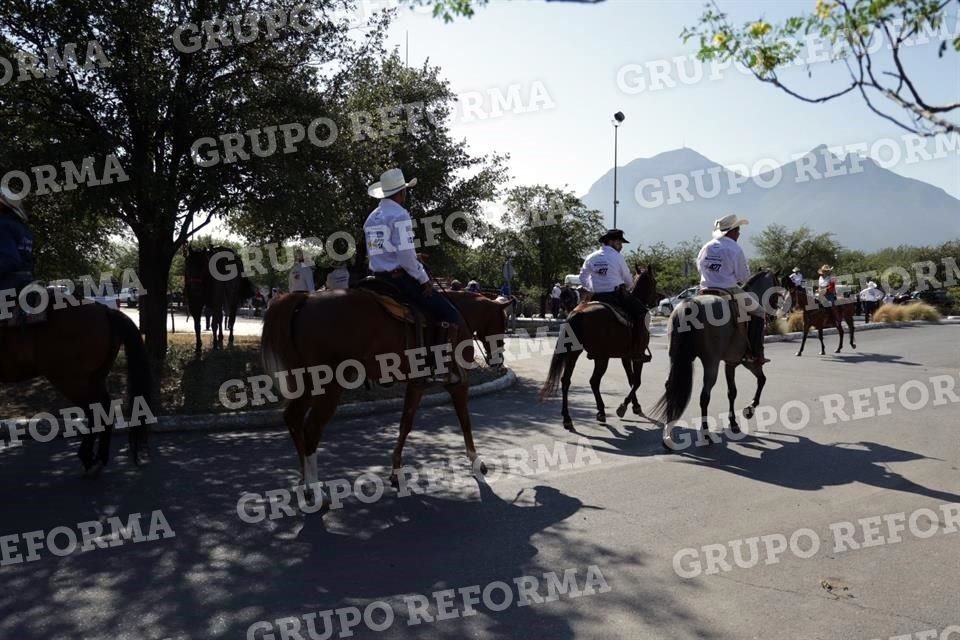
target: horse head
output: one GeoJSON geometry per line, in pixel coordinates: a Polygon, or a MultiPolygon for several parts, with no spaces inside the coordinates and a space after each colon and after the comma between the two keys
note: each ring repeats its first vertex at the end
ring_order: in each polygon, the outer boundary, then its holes
{"type": "Polygon", "coordinates": [[[660,299],[658,296],[654,265],[650,264],[643,270],[638,263],[634,268],[637,274],[631,294],[637,298],[648,308],[652,308],[656,306],[660,299]]]}

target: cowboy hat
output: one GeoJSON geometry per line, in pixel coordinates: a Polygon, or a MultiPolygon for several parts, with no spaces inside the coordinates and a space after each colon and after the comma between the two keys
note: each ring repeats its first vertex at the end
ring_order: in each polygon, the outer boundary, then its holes
{"type": "Polygon", "coordinates": [[[393,168],[388,170],[381,175],[380,181],[373,184],[368,187],[368,194],[373,197],[380,199],[388,197],[409,187],[414,187],[417,183],[417,178],[413,178],[408,182],[405,178],[401,169],[397,168],[393,168]]]}
{"type": "Polygon", "coordinates": [[[5,187],[0,187],[0,205],[4,205],[8,208],[26,225],[28,218],[25,208],[23,207],[22,200],[5,187]]]}
{"type": "Polygon", "coordinates": [[[625,244],[630,244],[624,237],[624,231],[617,229],[610,229],[598,238],[598,242],[603,243],[607,241],[618,240],[625,244]]]}
{"type": "Polygon", "coordinates": [[[867,283],[867,288],[878,288],[878,286],[876,282],[870,279],[867,283]]]}
{"type": "Polygon", "coordinates": [[[833,267],[829,265],[824,264],[820,268],[817,273],[819,274],[817,275],[822,275],[826,273],[832,273],[833,269],[833,267]]]}
{"type": "Polygon", "coordinates": [[[798,267],[794,267],[792,270],[792,273],[800,273],[800,269],[798,267]]]}
{"type": "Polygon", "coordinates": [[[730,231],[741,226],[749,223],[748,219],[741,219],[735,214],[731,214],[715,221],[714,225],[713,238],[716,239],[726,235],[730,231]]]}

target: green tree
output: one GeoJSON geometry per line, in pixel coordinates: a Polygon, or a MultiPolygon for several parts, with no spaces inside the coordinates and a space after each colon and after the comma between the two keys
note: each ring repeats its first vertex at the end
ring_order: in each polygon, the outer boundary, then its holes
{"type": "Polygon", "coordinates": [[[250,42],[218,47],[216,42],[203,44],[201,50],[188,53],[173,45],[176,25],[195,24],[220,16],[289,12],[301,2],[292,0],[208,1],[142,0],[106,4],[93,0],[75,0],[69,3],[32,3],[4,0],[0,1],[0,56],[13,60],[28,55],[45,62],[49,47],[63,55],[67,43],[96,42],[100,54],[89,64],[70,62],[43,77],[7,83],[0,93],[0,167],[26,167],[94,157],[94,166],[106,168],[109,157],[122,167],[111,184],[78,188],[74,193],[83,211],[99,211],[121,222],[132,231],[139,245],[139,276],[148,293],[142,300],[141,319],[150,355],[162,359],[166,349],[166,291],[171,262],[184,242],[212,221],[254,197],[266,167],[294,163],[298,154],[277,154],[260,162],[222,162],[211,168],[196,164],[195,140],[292,122],[299,106],[316,103],[318,94],[336,93],[341,78],[352,63],[382,41],[385,19],[380,17],[364,40],[348,37],[348,19],[331,17],[333,9],[354,7],[352,0],[313,0],[300,11],[301,24],[319,25],[308,32],[290,27],[270,29],[260,20],[258,37],[250,42]]]}
{"type": "Polygon", "coordinates": [[[506,250],[514,255],[514,268],[518,275],[518,285],[531,287],[539,292],[540,314],[545,312],[546,298],[554,283],[561,280],[565,274],[578,271],[585,255],[596,246],[598,236],[603,232],[601,212],[586,207],[576,196],[567,191],[545,185],[517,186],[509,190],[505,202],[506,210],[501,219],[508,233],[501,234],[506,250]]]}
{"type": "Polygon", "coordinates": [[[664,297],[671,296],[699,282],[695,261],[702,243],[697,237],[689,241],[683,242],[674,247],[668,247],[664,242],[658,242],[646,247],[639,245],[627,255],[628,263],[644,266],[651,264],[655,265],[658,288],[664,297]]]}
{"type": "Polygon", "coordinates": [[[833,239],[833,234],[829,233],[814,234],[808,227],[802,226],[792,231],[782,225],[774,224],[763,229],[753,240],[759,254],[756,261],[757,265],[771,269],[783,275],[787,274],[795,267],[799,267],[805,277],[810,278],[820,266],[826,263],[845,271],[848,266],[837,263],[843,247],[833,239]]]}
{"type": "MultiPolygon", "coordinates": [[[[948,6],[959,4],[952,0],[817,0],[814,11],[773,24],[760,19],[737,26],[713,3],[706,6],[696,25],[684,29],[681,36],[684,41],[695,39],[699,42],[698,59],[706,61],[734,61],[743,65],[760,81],[770,84],[804,102],[823,103],[850,94],[859,95],[870,110],[904,130],[926,136],[960,132],[960,124],[949,115],[960,108],[960,102],[935,103],[923,95],[919,86],[911,77],[908,65],[930,66],[938,60],[929,56],[906,61],[902,51],[913,42],[924,41],[944,28],[948,6]],[[817,95],[804,95],[782,81],[777,71],[800,64],[804,49],[800,40],[810,36],[818,38],[830,52],[830,61],[844,64],[849,72],[849,80],[836,90],[817,95]],[[881,101],[897,110],[898,115],[892,115],[881,107],[881,101]]],[[[936,56],[949,58],[944,64],[956,66],[960,43],[959,35],[952,42],[942,41],[936,56]]]]}
{"type": "MultiPolygon", "coordinates": [[[[464,140],[454,140],[447,125],[456,97],[436,67],[407,68],[396,53],[386,55],[371,55],[360,60],[341,78],[340,93],[325,100],[324,112],[334,121],[343,142],[325,147],[311,147],[300,152],[297,166],[276,165],[266,172],[258,188],[259,198],[233,210],[228,221],[232,229],[253,243],[285,242],[289,239],[317,238],[324,242],[337,232],[346,232],[357,241],[357,261],[362,265],[367,260],[362,225],[377,202],[367,194],[368,185],[378,180],[381,173],[392,166],[400,166],[408,178],[416,177],[419,183],[410,191],[407,207],[415,219],[438,216],[432,227],[444,229],[449,217],[466,218],[449,222],[454,236],[441,232],[439,242],[429,242],[425,226],[417,226],[416,233],[431,272],[448,275],[460,266],[469,242],[479,240],[485,228],[480,209],[482,203],[493,198],[505,177],[503,156],[470,156],[464,140]],[[296,189],[290,189],[291,173],[295,173],[296,189]]],[[[310,118],[306,110],[301,117],[310,118]]]]}

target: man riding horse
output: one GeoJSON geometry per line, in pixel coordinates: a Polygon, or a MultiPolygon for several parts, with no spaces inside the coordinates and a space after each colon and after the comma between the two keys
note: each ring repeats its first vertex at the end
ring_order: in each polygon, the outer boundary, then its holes
{"type": "MultiPolygon", "coordinates": [[[[611,229],[598,238],[601,248],[587,256],[582,266],[579,276],[580,281],[584,288],[591,293],[591,301],[602,302],[624,310],[633,323],[634,329],[634,342],[643,329],[647,310],[639,299],[629,294],[628,290],[633,286],[633,275],[622,254],[623,244],[630,244],[624,237],[624,231],[617,229],[611,229]]],[[[649,357],[644,356],[644,361],[649,361],[649,357]]]]}
{"type": "Polygon", "coordinates": [[[744,357],[744,361],[755,364],[762,364],[770,361],[763,356],[764,310],[758,301],[747,310],[745,303],[748,295],[741,286],[751,278],[744,252],[737,242],[742,225],[748,224],[748,220],[739,218],[734,213],[715,221],[712,240],[706,243],[701,249],[697,258],[697,266],[701,277],[700,290],[717,290],[726,292],[732,295],[738,306],[738,318],[741,322],[744,312],[750,314],[748,332],[749,352],[744,357]]]}
{"type": "MultiPolygon", "coordinates": [[[[447,298],[436,294],[424,266],[419,262],[413,242],[412,220],[408,211],[404,208],[407,198],[407,189],[416,185],[417,178],[407,181],[399,168],[393,168],[382,174],[381,180],[368,188],[369,195],[379,199],[379,204],[369,215],[364,225],[370,268],[376,278],[392,285],[403,301],[414,305],[426,313],[431,320],[438,322],[445,335],[434,346],[449,345],[450,353],[454,353],[460,328],[465,324],[459,312],[447,298]]],[[[455,385],[459,380],[456,366],[446,367],[438,353],[434,379],[455,385]]]]}
{"type": "Polygon", "coordinates": [[[21,200],[4,187],[0,187],[0,294],[4,299],[15,298],[33,279],[33,236],[27,225],[28,216],[21,200]]]}

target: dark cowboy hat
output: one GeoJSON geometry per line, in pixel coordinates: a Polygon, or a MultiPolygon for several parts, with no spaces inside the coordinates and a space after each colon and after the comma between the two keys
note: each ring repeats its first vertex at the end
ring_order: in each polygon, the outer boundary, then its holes
{"type": "Polygon", "coordinates": [[[610,229],[598,238],[598,242],[603,243],[607,241],[618,240],[625,244],[630,244],[624,237],[624,231],[617,229],[610,229]]]}

